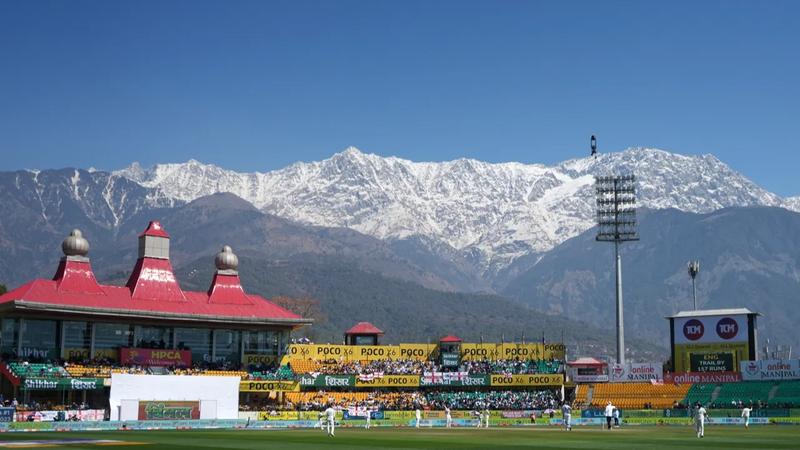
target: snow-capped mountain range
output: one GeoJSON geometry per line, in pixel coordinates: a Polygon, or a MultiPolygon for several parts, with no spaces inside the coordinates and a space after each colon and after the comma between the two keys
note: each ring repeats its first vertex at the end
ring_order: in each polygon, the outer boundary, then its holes
{"type": "Polygon", "coordinates": [[[553,166],[515,163],[488,163],[470,159],[441,162],[416,162],[394,157],[380,157],[351,147],[322,161],[296,163],[283,169],[262,173],[241,173],[191,160],[185,163],[160,164],[148,169],[136,164],[112,173],[149,189],[149,199],[161,205],[167,199],[179,203],[220,192],[233,193],[266,212],[306,224],[350,228],[381,239],[403,239],[420,235],[444,243],[469,256],[481,270],[494,272],[507,267],[520,257],[544,252],[592,227],[594,223],[594,175],[615,173],[636,173],[640,206],[656,209],[673,208],[689,212],[704,213],[731,206],[780,206],[800,212],[800,197],[782,198],[765,190],[711,155],[685,156],[657,149],[639,148],[566,161],[553,166]]]}

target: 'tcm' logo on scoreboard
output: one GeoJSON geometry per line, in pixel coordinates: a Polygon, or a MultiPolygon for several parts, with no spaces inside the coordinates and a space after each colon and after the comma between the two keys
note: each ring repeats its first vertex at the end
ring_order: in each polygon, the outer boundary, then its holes
{"type": "Polygon", "coordinates": [[[696,319],[690,319],[684,324],[683,331],[684,335],[688,340],[695,341],[701,338],[704,334],[704,326],[702,322],[696,319]]]}

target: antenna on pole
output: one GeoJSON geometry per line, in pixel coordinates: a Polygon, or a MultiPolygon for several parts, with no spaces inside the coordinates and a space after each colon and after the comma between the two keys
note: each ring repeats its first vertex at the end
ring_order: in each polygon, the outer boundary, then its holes
{"type": "Polygon", "coordinates": [[[696,286],[695,279],[698,274],[700,269],[700,265],[699,261],[690,261],[688,264],[688,272],[690,276],[692,281],[692,285],[693,301],[694,310],[697,310],[697,305],[696,286]]]}

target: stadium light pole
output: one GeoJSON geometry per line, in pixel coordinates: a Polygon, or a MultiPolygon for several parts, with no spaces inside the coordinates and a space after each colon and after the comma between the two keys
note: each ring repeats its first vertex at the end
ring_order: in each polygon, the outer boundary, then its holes
{"type": "Polygon", "coordinates": [[[695,279],[698,274],[700,269],[700,265],[699,261],[690,261],[688,264],[688,272],[690,276],[692,281],[692,285],[693,301],[694,310],[697,310],[697,305],[696,286],[695,279]]]}
{"type": "Polygon", "coordinates": [[[603,242],[613,242],[614,246],[616,270],[616,316],[617,334],[616,338],[617,350],[616,362],[621,365],[625,364],[625,355],[622,280],[620,245],[623,242],[639,240],[637,229],[635,183],[635,175],[624,175],[597,176],[595,182],[598,232],[595,240],[603,242]]]}

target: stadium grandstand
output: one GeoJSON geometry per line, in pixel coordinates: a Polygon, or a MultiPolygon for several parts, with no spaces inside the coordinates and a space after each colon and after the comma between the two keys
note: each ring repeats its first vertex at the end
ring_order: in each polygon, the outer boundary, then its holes
{"type": "MultiPolygon", "coordinates": [[[[403,424],[411,411],[422,410],[428,418],[437,418],[448,407],[461,420],[471,420],[473,411],[491,409],[494,423],[518,423],[532,417],[558,417],[561,403],[568,402],[588,420],[610,402],[627,418],[681,415],[698,402],[723,415],[746,406],[788,416],[800,403],[799,362],[747,361],[756,342],[745,334],[741,342],[721,345],[673,342],[672,353],[686,370],[676,372],[673,363],[647,362],[613,365],[600,355],[568,361],[564,343],[530,342],[471,343],[449,334],[434,343],[381,344],[383,331],[369,322],[359,322],[345,332],[341,344],[319,344],[292,338],[292,332],[313,322],[242,289],[238,272],[238,258],[227,245],[214,258],[216,270],[206,292],[183,291],[171,269],[169,235],[155,220],[139,236],[138,257],[125,286],[99,284],[88,259],[89,243],[76,229],[62,242],[63,255],[51,280],[37,279],[0,296],[0,408],[10,409],[13,420],[52,420],[66,415],[84,420],[158,420],[172,416],[147,412],[149,403],[181,404],[190,419],[302,420],[304,414],[335,406],[351,420],[363,419],[365,410],[380,413],[382,418],[403,424]],[[227,392],[211,400],[209,392],[227,392]]],[[[754,326],[756,314],[743,309],[683,314],[669,317],[671,326],[697,330],[699,321],[717,320],[715,314],[733,314],[720,320],[731,339],[738,338],[738,327],[754,326]]]]}

